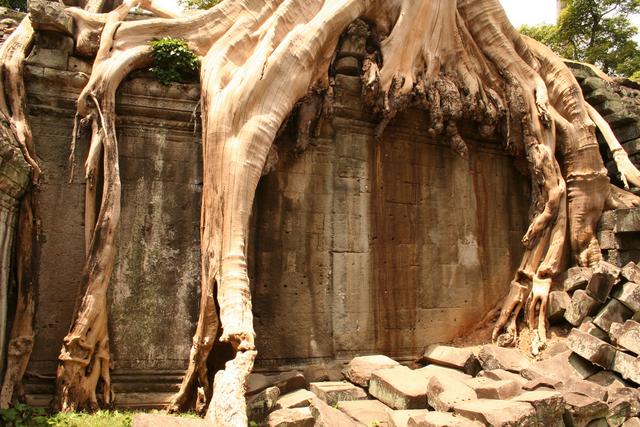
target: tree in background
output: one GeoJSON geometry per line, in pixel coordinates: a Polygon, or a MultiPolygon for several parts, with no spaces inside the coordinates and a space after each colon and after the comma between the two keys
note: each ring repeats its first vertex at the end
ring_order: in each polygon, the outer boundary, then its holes
{"type": "Polygon", "coordinates": [[[560,15],[556,25],[545,24],[534,26],[522,26],[519,31],[547,45],[560,55],[566,58],[594,64],[603,69],[607,73],[630,77],[635,73],[640,79],[640,49],[638,45],[633,39],[638,30],[629,19],[631,15],[640,13],[640,0],[568,0],[560,15]]]}
{"type": "Polygon", "coordinates": [[[0,7],[5,7],[11,9],[18,10],[24,12],[26,12],[27,8],[27,1],[25,0],[0,0],[0,7]]]}

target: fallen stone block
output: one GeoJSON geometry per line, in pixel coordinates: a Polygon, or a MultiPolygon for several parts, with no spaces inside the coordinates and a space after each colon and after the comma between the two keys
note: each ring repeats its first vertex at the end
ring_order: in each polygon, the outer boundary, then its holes
{"type": "Polygon", "coordinates": [[[180,417],[161,414],[145,414],[143,413],[134,415],[132,422],[132,427],[155,427],[159,426],[168,427],[206,427],[211,425],[202,419],[180,417]]]}
{"type": "Polygon", "coordinates": [[[585,289],[590,279],[592,274],[592,269],[585,267],[572,267],[567,270],[563,279],[563,288],[565,292],[573,292],[579,289],[585,289]]]}
{"type": "Polygon", "coordinates": [[[564,315],[567,309],[571,302],[571,298],[567,292],[563,291],[553,291],[549,293],[547,309],[547,318],[551,324],[556,324],[564,322],[564,315]]]}
{"type": "Polygon", "coordinates": [[[636,355],[640,355],[640,323],[632,320],[627,320],[622,327],[617,330],[615,334],[615,340],[617,345],[636,354],[636,355]]]}
{"type": "Polygon", "coordinates": [[[468,419],[451,413],[434,411],[413,416],[410,417],[407,426],[410,427],[480,427],[484,425],[476,421],[472,421],[468,419]]]}
{"type": "Polygon", "coordinates": [[[266,423],[267,427],[314,427],[315,421],[310,407],[305,407],[303,408],[287,408],[276,410],[269,415],[266,423]]]}
{"type": "Polygon", "coordinates": [[[69,35],[73,35],[73,18],[65,12],[65,5],[62,3],[43,0],[30,0],[28,4],[33,28],[37,30],[44,30],[49,31],[62,32],[69,35]]]}
{"type": "Polygon", "coordinates": [[[315,382],[340,381],[343,379],[342,368],[338,363],[320,363],[306,366],[303,372],[303,375],[308,383],[315,382]]]}
{"type": "Polygon", "coordinates": [[[481,370],[480,364],[471,350],[462,348],[458,348],[444,345],[435,344],[428,347],[419,362],[422,363],[426,362],[443,366],[459,369],[465,373],[474,376],[481,370]]]}
{"type": "Polygon", "coordinates": [[[288,371],[280,374],[267,376],[261,374],[253,373],[249,375],[247,383],[247,395],[254,395],[270,387],[278,387],[281,395],[300,389],[308,389],[309,385],[302,373],[295,371],[288,371]]]}
{"type": "Polygon", "coordinates": [[[596,373],[599,369],[590,362],[569,350],[547,359],[533,363],[530,367],[522,371],[522,376],[527,379],[530,380],[542,377],[553,376],[554,379],[564,382],[572,378],[584,379],[596,373]]]}
{"type": "Polygon", "coordinates": [[[510,380],[516,382],[521,388],[528,380],[524,378],[521,375],[501,369],[496,369],[494,370],[488,370],[479,372],[477,377],[482,378],[482,377],[487,378],[491,380],[498,381],[506,381],[510,380]]]}
{"type": "Polygon", "coordinates": [[[304,389],[300,389],[293,392],[282,395],[278,398],[276,402],[275,409],[297,408],[310,406],[311,402],[317,396],[309,390],[304,389]]]}
{"type": "Polygon", "coordinates": [[[621,351],[618,351],[615,356],[615,359],[612,368],[612,370],[620,374],[622,377],[624,379],[632,381],[637,384],[640,384],[640,361],[635,357],[625,353],[621,351]]]}
{"type": "Polygon", "coordinates": [[[372,373],[379,369],[386,369],[401,365],[398,362],[384,355],[371,355],[367,356],[356,357],[342,370],[343,376],[353,383],[364,387],[368,387],[370,378],[372,373]]]}
{"type": "Polygon", "coordinates": [[[459,370],[453,368],[449,368],[433,364],[426,366],[422,368],[415,369],[414,372],[418,373],[428,380],[433,376],[439,374],[451,377],[461,381],[472,378],[472,376],[465,373],[459,370]]]}
{"type": "Polygon", "coordinates": [[[621,270],[621,276],[629,282],[640,283],[640,268],[633,262],[628,262],[621,270]]]}
{"type": "Polygon", "coordinates": [[[604,387],[608,389],[610,393],[614,389],[627,386],[626,382],[618,375],[611,371],[600,371],[589,377],[586,379],[589,381],[604,387]]]}
{"type": "Polygon", "coordinates": [[[450,411],[452,407],[461,402],[477,399],[477,395],[473,389],[462,382],[450,377],[439,375],[434,375],[429,381],[427,391],[427,400],[430,406],[437,411],[446,412],[450,411]]]}
{"type": "Polygon", "coordinates": [[[631,403],[626,399],[619,399],[613,402],[609,403],[608,402],[609,412],[606,418],[608,426],[615,427],[621,426],[631,415],[631,403]]]}
{"type": "Polygon", "coordinates": [[[548,391],[553,391],[561,388],[563,384],[562,381],[555,379],[547,377],[541,377],[529,381],[521,387],[526,391],[535,391],[539,390],[548,391]]]}
{"type": "Polygon", "coordinates": [[[640,427],[640,418],[635,417],[629,419],[623,423],[622,427],[640,427]]]}
{"type": "Polygon", "coordinates": [[[640,392],[638,389],[629,387],[620,387],[613,389],[609,390],[607,402],[611,403],[617,400],[622,399],[627,400],[630,404],[630,417],[634,417],[640,415],[640,392]]]}
{"type": "Polygon", "coordinates": [[[247,398],[247,416],[249,420],[258,423],[264,421],[275,408],[276,402],[280,395],[279,387],[275,387],[270,387],[257,394],[247,398]]]}
{"type": "Polygon", "coordinates": [[[574,326],[579,326],[584,320],[587,317],[594,314],[601,305],[596,299],[592,297],[585,291],[579,289],[574,292],[572,296],[570,305],[567,308],[564,316],[567,321],[574,326]]]}
{"type": "Polygon", "coordinates": [[[585,380],[575,379],[571,379],[562,385],[562,390],[568,392],[572,392],[585,395],[601,401],[607,401],[607,396],[608,390],[604,387],[592,382],[585,380]]]}
{"type": "Polygon", "coordinates": [[[600,311],[595,317],[593,321],[594,324],[606,332],[609,333],[612,323],[624,323],[625,321],[633,316],[634,312],[617,300],[612,298],[600,311]]]}
{"type": "Polygon", "coordinates": [[[594,324],[592,320],[588,316],[578,328],[581,331],[591,335],[606,342],[608,342],[610,338],[608,333],[606,332],[598,326],[594,324]]]}
{"type": "Polygon", "coordinates": [[[512,348],[504,348],[493,344],[489,344],[482,347],[479,353],[478,358],[483,369],[484,370],[504,369],[505,370],[518,373],[527,368],[531,363],[528,357],[521,353],[518,349],[512,348]]]}
{"type": "Polygon", "coordinates": [[[463,382],[476,392],[477,398],[506,400],[519,394],[522,390],[518,382],[511,380],[494,380],[484,377],[477,377],[463,382]]]}
{"type": "Polygon", "coordinates": [[[564,399],[561,393],[553,391],[541,391],[534,391],[526,392],[512,399],[514,401],[525,402],[531,404],[535,409],[538,425],[547,427],[554,426],[563,427],[562,419],[565,409],[565,404],[564,399]]]}
{"type": "Polygon", "coordinates": [[[315,422],[314,427],[334,427],[338,426],[343,427],[363,427],[363,425],[354,420],[343,412],[328,405],[323,401],[319,399],[314,399],[310,408],[313,417],[315,422]]]}
{"type": "Polygon", "coordinates": [[[389,412],[390,419],[392,427],[407,427],[409,422],[410,418],[415,417],[421,416],[421,415],[430,413],[433,411],[426,409],[417,409],[413,410],[393,410],[389,412]]]}
{"type": "Polygon", "coordinates": [[[593,273],[586,288],[586,292],[590,294],[593,298],[602,303],[606,302],[612,289],[620,274],[621,270],[616,266],[605,261],[600,261],[593,270],[593,273]]]}
{"type": "Polygon", "coordinates": [[[564,423],[569,426],[585,426],[591,422],[598,419],[606,418],[609,409],[607,404],[591,397],[575,393],[569,392],[563,394],[565,402],[564,423]]]}
{"type": "Polygon", "coordinates": [[[310,390],[323,401],[332,406],[336,405],[339,401],[365,400],[368,397],[365,391],[359,387],[347,382],[315,382],[310,384],[310,390]]]}
{"type": "MultiPolygon", "coordinates": [[[[640,285],[634,282],[627,282],[617,287],[612,293],[612,296],[634,312],[640,311],[640,285]]],[[[636,265],[635,268],[639,268],[636,265]]]]}
{"type": "Polygon", "coordinates": [[[590,362],[606,369],[610,369],[612,367],[616,354],[616,349],[609,344],[591,335],[574,328],[570,333],[567,339],[567,345],[574,352],[590,362]]]}
{"type": "Polygon", "coordinates": [[[372,373],[369,389],[370,394],[388,406],[394,409],[422,409],[427,408],[427,396],[428,380],[422,375],[404,366],[396,366],[398,367],[378,370],[372,373]]]}
{"type": "Polygon", "coordinates": [[[367,426],[373,426],[386,427],[391,424],[390,417],[388,413],[390,409],[382,403],[376,400],[360,400],[356,401],[348,401],[338,402],[337,409],[343,412],[354,420],[367,426]]]}
{"type": "Polygon", "coordinates": [[[535,409],[531,404],[524,402],[507,401],[488,399],[478,399],[480,400],[469,401],[459,404],[454,407],[454,414],[489,425],[497,427],[508,426],[535,426],[537,421],[535,409]]]}

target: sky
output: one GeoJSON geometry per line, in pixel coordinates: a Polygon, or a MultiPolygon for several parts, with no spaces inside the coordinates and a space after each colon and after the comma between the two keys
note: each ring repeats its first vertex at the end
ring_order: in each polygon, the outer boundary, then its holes
{"type": "Polygon", "coordinates": [[[557,17],[557,4],[556,0],[539,0],[530,2],[521,0],[500,0],[511,22],[516,28],[524,24],[530,25],[534,25],[542,23],[555,24],[557,17]]]}

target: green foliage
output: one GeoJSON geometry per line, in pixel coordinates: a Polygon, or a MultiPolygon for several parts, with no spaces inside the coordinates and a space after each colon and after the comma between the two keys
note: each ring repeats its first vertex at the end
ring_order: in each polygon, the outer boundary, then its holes
{"type": "Polygon", "coordinates": [[[24,12],[28,11],[27,10],[27,0],[0,0],[0,7],[5,7],[10,9],[17,10],[24,12]]]}
{"type": "Polygon", "coordinates": [[[6,409],[0,409],[0,425],[6,427],[44,427],[48,426],[47,419],[44,410],[40,408],[34,408],[24,404],[18,403],[13,407],[6,409]]]}
{"type": "Polygon", "coordinates": [[[151,70],[162,84],[168,84],[172,82],[183,82],[192,80],[197,77],[199,69],[199,58],[189,49],[185,40],[166,37],[159,40],[155,40],[150,42],[152,48],[153,64],[151,70]]]}
{"type": "Polygon", "coordinates": [[[130,427],[132,424],[132,413],[128,412],[114,411],[106,411],[100,410],[91,414],[81,412],[63,413],[59,413],[49,419],[46,425],[54,427],[130,427]]]}
{"type": "Polygon", "coordinates": [[[571,59],[594,64],[603,69],[606,73],[625,76],[630,76],[640,69],[640,49],[633,39],[638,30],[630,21],[629,16],[640,12],[640,0],[566,0],[566,7],[562,12],[556,25],[522,26],[521,32],[549,46],[561,56],[571,59]]]}
{"type": "Polygon", "coordinates": [[[191,9],[195,9],[206,10],[211,8],[220,3],[223,0],[182,0],[181,2],[186,8],[191,9]]]}

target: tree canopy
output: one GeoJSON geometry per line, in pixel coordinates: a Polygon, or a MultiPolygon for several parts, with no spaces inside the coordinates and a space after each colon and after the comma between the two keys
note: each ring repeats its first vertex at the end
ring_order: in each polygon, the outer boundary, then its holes
{"type": "Polygon", "coordinates": [[[556,53],[566,58],[595,64],[607,73],[630,77],[637,73],[640,78],[640,49],[638,45],[633,39],[638,30],[629,19],[631,15],[640,13],[640,0],[568,0],[560,15],[556,25],[521,26],[520,31],[552,48],[556,53]]]}

